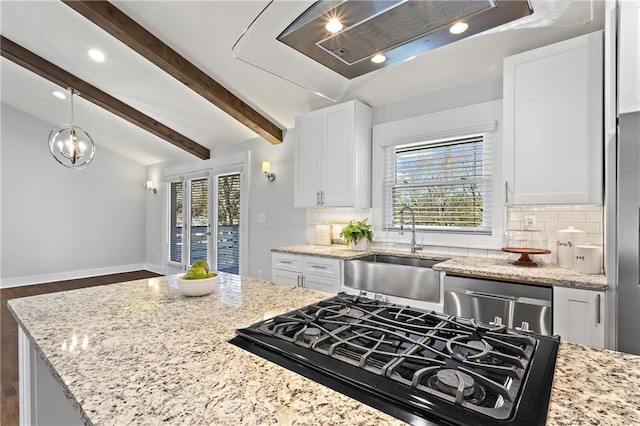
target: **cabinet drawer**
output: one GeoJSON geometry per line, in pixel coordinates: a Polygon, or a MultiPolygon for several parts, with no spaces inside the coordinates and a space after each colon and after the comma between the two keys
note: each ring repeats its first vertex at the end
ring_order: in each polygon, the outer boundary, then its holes
{"type": "Polygon", "coordinates": [[[340,278],[341,262],[339,259],[331,259],[319,257],[303,257],[303,273],[306,275],[316,275],[328,277],[332,277],[338,279],[340,278]]]}
{"type": "Polygon", "coordinates": [[[286,270],[296,272],[302,272],[303,264],[302,260],[303,256],[280,253],[272,253],[272,268],[275,269],[286,270]]]}

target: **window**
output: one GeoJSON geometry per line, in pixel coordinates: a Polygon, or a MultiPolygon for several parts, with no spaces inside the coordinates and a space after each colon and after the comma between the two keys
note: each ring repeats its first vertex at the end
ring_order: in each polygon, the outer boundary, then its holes
{"type": "MultiPolygon", "coordinates": [[[[383,147],[384,172],[382,177],[383,189],[382,227],[387,230],[400,228],[401,210],[408,204],[414,209],[417,230],[491,234],[492,178],[492,153],[489,134],[484,134],[383,147]]],[[[404,212],[405,223],[410,223],[410,212],[404,212]]]]}

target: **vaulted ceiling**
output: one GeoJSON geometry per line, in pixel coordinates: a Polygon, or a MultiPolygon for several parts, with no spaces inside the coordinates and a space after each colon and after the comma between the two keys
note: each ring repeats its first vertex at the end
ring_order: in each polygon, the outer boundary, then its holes
{"type": "MultiPolygon", "coordinates": [[[[298,61],[298,52],[285,50],[273,40],[260,38],[258,33],[244,35],[242,49],[232,49],[243,33],[266,7],[271,14],[263,13],[257,23],[277,35],[314,1],[279,1],[273,4],[266,1],[113,1],[113,5],[225,88],[257,113],[283,130],[293,127],[295,115],[333,104],[332,100],[317,95],[312,79],[302,82],[286,69],[290,55],[298,73],[312,76],[318,64],[298,61]]],[[[0,31],[3,36],[115,98],[210,150],[212,156],[223,146],[258,137],[257,133],[161,69],[60,1],[2,1],[0,5],[0,31]],[[102,63],[94,62],[86,53],[92,47],[105,52],[106,60],[102,63]]],[[[433,51],[412,60],[350,81],[336,80],[340,90],[340,100],[359,99],[374,107],[437,91],[499,76],[502,72],[502,59],[509,55],[600,29],[603,25],[602,2],[572,1],[552,1],[563,9],[549,26],[521,28],[479,35],[433,51]]],[[[76,104],[76,122],[91,134],[97,144],[145,165],[170,159],[193,158],[189,153],[84,99],[77,99],[76,104]]],[[[3,57],[0,61],[2,102],[56,125],[69,122],[69,102],[55,98],[51,93],[61,87],[3,57]]],[[[535,9],[546,1],[531,1],[535,9]]]]}

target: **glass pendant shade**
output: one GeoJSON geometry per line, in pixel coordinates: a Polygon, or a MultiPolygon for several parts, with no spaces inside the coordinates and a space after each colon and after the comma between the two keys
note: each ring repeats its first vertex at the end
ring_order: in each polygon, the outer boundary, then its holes
{"type": "Polygon", "coordinates": [[[95,152],[95,145],[89,134],[73,123],[73,96],[78,93],[71,88],[71,123],[58,126],[51,131],[48,139],[50,152],[59,163],[66,167],[74,169],[81,169],[89,166],[93,160],[95,152]]]}
{"type": "Polygon", "coordinates": [[[88,166],[93,160],[95,152],[95,146],[90,136],[82,129],[72,124],[64,124],[53,129],[50,134],[49,139],[49,147],[52,154],[59,163],[69,168],[80,169],[88,166]]]}

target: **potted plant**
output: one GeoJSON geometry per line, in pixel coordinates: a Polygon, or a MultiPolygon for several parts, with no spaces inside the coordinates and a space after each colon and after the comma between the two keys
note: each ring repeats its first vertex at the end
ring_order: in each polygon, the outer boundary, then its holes
{"type": "Polygon", "coordinates": [[[344,227],[340,233],[340,235],[352,250],[367,250],[369,241],[372,241],[372,229],[366,218],[364,220],[358,221],[350,221],[348,225],[344,227]]]}

